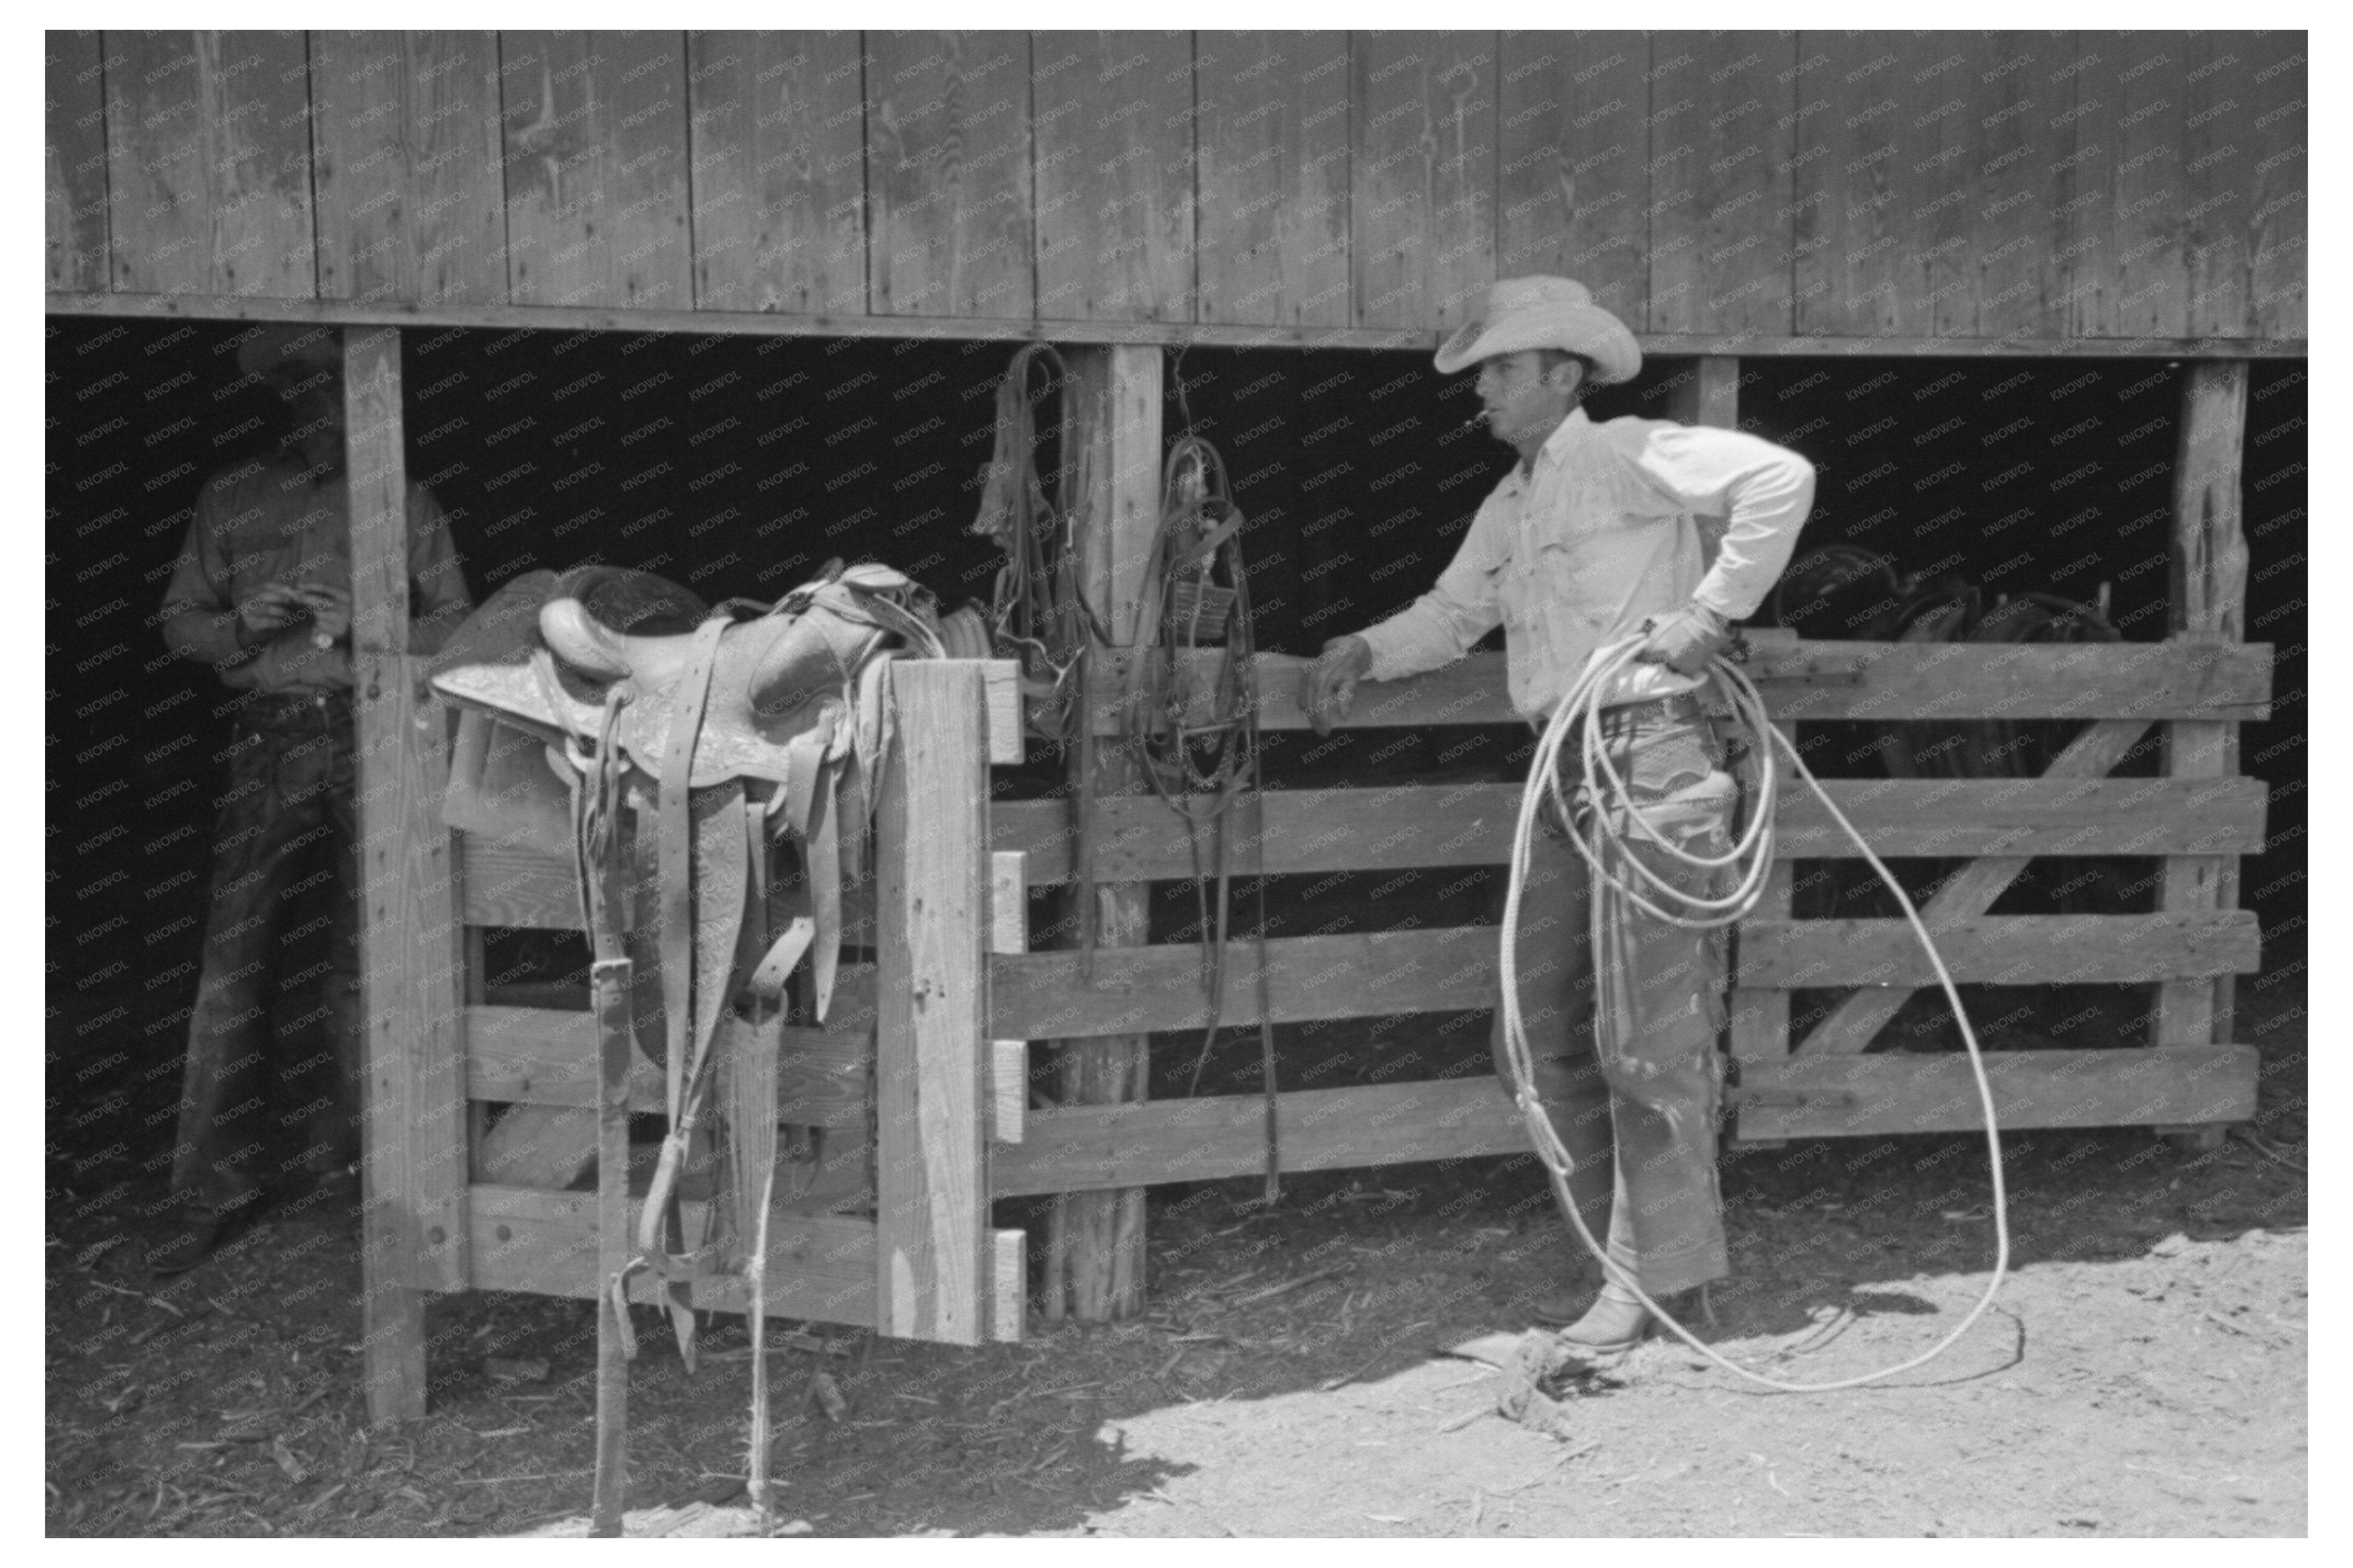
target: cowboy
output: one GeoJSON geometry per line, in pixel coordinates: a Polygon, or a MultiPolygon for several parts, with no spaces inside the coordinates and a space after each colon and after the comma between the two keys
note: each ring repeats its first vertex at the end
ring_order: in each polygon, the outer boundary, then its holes
{"type": "MultiPolygon", "coordinates": [[[[1600,809],[1629,828],[1630,853],[1680,889],[1709,893],[1709,875],[1643,843],[1652,832],[1693,853],[1725,853],[1737,792],[1696,692],[1710,660],[1730,645],[1732,624],[1756,611],[1790,556],[1813,497],[1813,468],[1802,457],[1749,435],[1630,416],[1596,424],[1578,406],[1587,388],[1633,380],[1642,359],[1630,331],[1574,280],[1540,275],[1495,282],[1478,319],[1451,336],[1435,358],[1442,375],[1476,366],[1482,420],[1519,459],[1481,506],[1457,554],[1429,594],[1380,624],[1330,640],[1309,675],[1307,707],[1320,731],[1348,712],[1356,682],[1413,676],[1457,659],[1500,623],[1504,628],[1509,694],[1516,710],[1540,730],[1601,648],[1640,635],[1639,661],[1602,698],[1603,741],[1625,784],[1624,797],[1600,800],[1572,775],[1578,830],[1600,809]]],[[[1587,1227],[1654,1300],[1728,1273],[1715,1165],[1724,976],[1721,933],[1671,926],[1606,893],[1598,927],[1588,865],[1550,812],[1525,873],[1517,970],[1538,1094],[1574,1161],[1570,1191],[1587,1227]],[[1617,1027],[1596,1027],[1595,988],[1606,987],[1617,1027]]],[[[1564,1347],[1599,1355],[1628,1351],[1653,1327],[1648,1309],[1613,1279],[1581,1314],[1574,1302],[1536,1302],[1536,1315],[1566,1327],[1564,1347]]],[[[1507,1091],[1514,1086],[1498,1015],[1494,1054],[1507,1091]]]]}
{"type": "MultiPolygon", "coordinates": [[[[213,476],[203,488],[161,608],[162,637],[174,654],[210,665],[236,698],[229,786],[219,805],[208,917],[172,1163],[170,1223],[146,1254],[155,1273],[178,1273],[202,1259],[231,1225],[251,1217],[269,1184],[254,1167],[268,1121],[302,1122],[312,1200],[333,1206],[355,1201],[362,1038],[358,953],[360,884],[353,784],[349,515],[340,334],[335,329],[265,325],[239,343],[238,370],[261,381],[287,406],[293,425],[274,453],[213,476]],[[271,1028],[271,1003],[280,988],[316,982],[325,1042],[318,1053],[295,1060],[271,1028]],[[313,923],[324,925],[325,952],[310,972],[298,972],[288,952],[313,923]],[[303,896],[313,888],[324,893],[317,921],[304,920],[303,896]],[[269,1105],[273,1078],[293,1096],[286,1107],[269,1105]]],[[[413,648],[429,652],[469,610],[468,594],[440,509],[420,485],[407,491],[413,648]]]]}

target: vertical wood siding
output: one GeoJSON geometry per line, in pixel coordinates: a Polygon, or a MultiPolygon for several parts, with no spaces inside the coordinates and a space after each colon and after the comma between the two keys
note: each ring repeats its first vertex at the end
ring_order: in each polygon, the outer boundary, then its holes
{"type": "Polygon", "coordinates": [[[876,32],[766,33],[51,33],[46,36],[46,247],[49,290],[453,304],[1446,331],[1466,320],[1493,277],[1546,269],[1578,278],[1640,331],[1714,335],[1996,339],[2303,337],[2306,331],[2306,37],[2303,33],[876,32]]]}

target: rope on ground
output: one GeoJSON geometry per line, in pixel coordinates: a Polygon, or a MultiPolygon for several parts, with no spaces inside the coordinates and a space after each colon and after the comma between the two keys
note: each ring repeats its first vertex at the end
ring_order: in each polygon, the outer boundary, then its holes
{"type": "Polygon", "coordinates": [[[1923,1365],[1955,1343],[1990,1306],[2007,1274],[2010,1243],[1999,1126],[1979,1047],[1953,981],[1916,910],[1901,885],[1822,787],[1788,737],[1773,726],[1757,689],[1736,665],[1719,657],[1708,675],[1747,734],[1771,742],[1754,747],[1753,814],[1738,841],[1722,857],[1694,856],[1673,845],[1654,844],[1690,866],[1735,874],[1735,890],[1723,898],[1683,893],[1629,853],[1609,809],[1595,809],[1580,833],[1560,780],[1559,758],[1573,731],[1581,733],[1584,776],[1601,803],[1626,798],[1625,783],[1609,756],[1599,717],[1620,674],[1631,665],[1644,639],[1631,637],[1603,647],[1551,717],[1533,756],[1514,833],[1501,941],[1501,1008],[1514,1097],[1561,1210],[1608,1279],[1632,1293],[1657,1320],[1708,1360],[1752,1382],[1785,1392],[1824,1392],[1868,1384],[1923,1365]],[[1574,1163],[1535,1089],[1534,1061],[1519,1002],[1516,954],[1520,909],[1534,834],[1548,793],[1570,839],[1595,875],[1653,918],[1693,930],[1734,925],[1754,907],[1770,868],[1779,784],[1772,746],[1777,745],[1895,897],[1934,968],[1958,1020],[1983,1110],[1991,1178],[1997,1258],[1983,1295],[1957,1326],[1926,1352],[1878,1371],[1828,1382],[1802,1384],[1766,1376],[1725,1358],[1661,1308],[1590,1234],[1572,1199],[1567,1179],[1574,1163]],[[1648,889],[1621,873],[1629,866],[1648,889]]]}

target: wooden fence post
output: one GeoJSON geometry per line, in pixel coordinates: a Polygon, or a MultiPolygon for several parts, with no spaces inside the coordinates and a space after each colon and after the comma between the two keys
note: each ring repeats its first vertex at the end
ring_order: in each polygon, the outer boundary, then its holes
{"type": "MultiPolygon", "coordinates": [[[[1156,628],[1139,625],[1144,570],[1158,519],[1162,440],[1162,351],[1153,346],[1081,347],[1067,355],[1072,376],[1063,396],[1063,440],[1087,486],[1079,500],[1079,545],[1087,597],[1105,620],[1114,642],[1144,647],[1155,639],[1156,628]]],[[[1086,1321],[1127,1318],[1140,1310],[1145,1268],[1145,1194],[1142,1187],[1060,1194],[1050,1213],[1042,1311],[1053,1321],[1071,1313],[1086,1321]]],[[[1053,1049],[1062,1104],[1101,1104],[1145,1100],[1148,1093],[1148,1036],[1135,1035],[1059,1042],[1053,1049]]],[[[1099,942],[1105,946],[1138,946],[1147,942],[1148,886],[1104,885],[1096,889],[1099,942]]],[[[1132,793],[1143,782],[1124,752],[1100,749],[1094,778],[1071,778],[1071,787],[1102,796],[1132,793]]]]}
{"type": "MultiPolygon", "coordinates": [[[[2175,641],[2235,644],[2243,633],[2248,554],[2242,525],[2241,469],[2250,385],[2246,361],[2195,361],[2186,372],[2175,474],[2169,625],[2175,641]]],[[[2158,984],[2148,1043],[2158,1047],[2231,1043],[2235,980],[2227,976],[2166,981],[2158,984]]],[[[2158,908],[2166,913],[2213,911],[2235,907],[2239,867],[2236,856],[2174,856],[2162,864],[2158,908]]],[[[2179,721],[2164,724],[2163,772],[2172,777],[2224,778],[2238,772],[2238,725],[2229,721],[2179,721]]],[[[2209,1143],[2219,1142],[2221,1128],[2211,1126],[2194,1130],[2209,1143]]]]}
{"type": "Polygon", "coordinates": [[[423,694],[422,659],[409,654],[409,564],[398,329],[353,329],[343,332],[353,616],[357,810],[364,899],[363,1363],[370,1418],[377,1422],[422,1416],[427,1400],[423,1291],[469,1288],[466,1121],[460,1026],[464,966],[454,893],[451,836],[438,816],[448,766],[443,722],[423,694]]]}

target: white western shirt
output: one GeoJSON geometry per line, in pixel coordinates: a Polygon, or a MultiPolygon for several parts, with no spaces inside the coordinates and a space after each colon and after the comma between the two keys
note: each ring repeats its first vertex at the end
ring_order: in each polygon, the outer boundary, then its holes
{"type": "MultiPolygon", "coordinates": [[[[1697,603],[1736,621],[1754,612],[1789,560],[1813,497],[1814,468],[1797,453],[1742,433],[1629,416],[1596,424],[1574,409],[1539,450],[1530,473],[1514,467],[1482,505],[1461,548],[1431,590],[1400,613],[1361,632],[1373,652],[1368,679],[1384,681],[1433,669],[1460,658],[1499,623],[1505,628],[1508,690],[1516,710],[1541,724],[1601,647],[1635,632],[1643,620],[1697,603]],[[1709,562],[1702,519],[1711,538],[1722,530],[1709,562]]],[[[1614,704],[1694,689],[1702,680],[1644,663],[1623,674],[1606,700],[1614,704]]]]}

